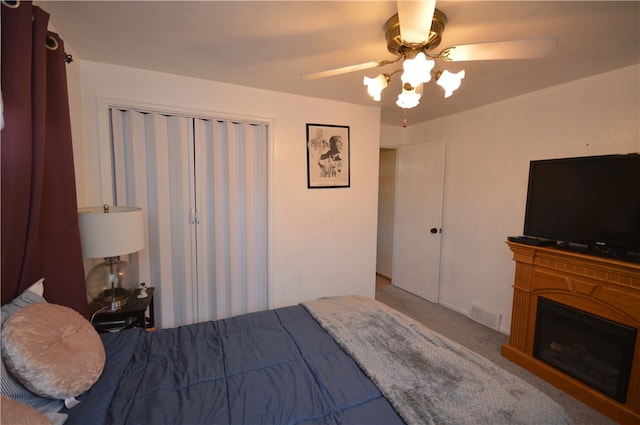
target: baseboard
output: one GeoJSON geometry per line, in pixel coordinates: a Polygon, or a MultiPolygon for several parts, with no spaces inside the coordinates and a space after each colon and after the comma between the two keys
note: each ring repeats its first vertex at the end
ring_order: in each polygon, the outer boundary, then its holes
{"type": "Polygon", "coordinates": [[[466,311],[446,302],[444,302],[441,300],[439,300],[438,303],[439,304],[466,317],[471,318],[470,311],[466,311]]]}
{"type": "Polygon", "coordinates": [[[510,336],[510,328],[506,328],[502,327],[500,328],[500,332],[508,336],[510,336]]]}
{"type": "MultiPolygon", "coordinates": [[[[471,311],[467,311],[459,308],[458,307],[448,303],[441,300],[437,303],[447,308],[467,317],[471,320],[473,320],[471,316],[471,311]]],[[[506,330],[501,326],[499,330],[496,331],[506,335],[509,335],[510,329],[506,330]]],[[[492,328],[487,326],[488,328],[493,330],[492,328]]],[[[487,325],[482,325],[485,326],[487,325]]]]}
{"type": "Polygon", "coordinates": [[[380,277],[381,278],[385,279],[391,283],[392,281],[391,277],[385,275],[381,273],[376,272],[376,276],[380,277]]]}

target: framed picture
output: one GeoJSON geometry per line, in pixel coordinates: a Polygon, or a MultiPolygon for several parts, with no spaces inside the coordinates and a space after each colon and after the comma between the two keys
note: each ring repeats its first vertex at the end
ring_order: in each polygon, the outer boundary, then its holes
{"type": "Polygon", "coordinates": [[[306,124],[306,131],[308,188],[331,188],[350,187],[350,128],[346,126],[319,124],[306,124]]]}

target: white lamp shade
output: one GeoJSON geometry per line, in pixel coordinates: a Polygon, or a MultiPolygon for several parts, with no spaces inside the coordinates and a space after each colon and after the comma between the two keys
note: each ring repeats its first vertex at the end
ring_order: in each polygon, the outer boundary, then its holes
{"type": "Polygon", "coordinates": [[[143,213],[140,208],[130,207],[109,207],[109,212],[104,212],[104,207],[90,207],[78,209],[78,221],[81,238],[83,257],[88,258],[106,258],[129,254],[142,250],[144,246],[143,213]]]}

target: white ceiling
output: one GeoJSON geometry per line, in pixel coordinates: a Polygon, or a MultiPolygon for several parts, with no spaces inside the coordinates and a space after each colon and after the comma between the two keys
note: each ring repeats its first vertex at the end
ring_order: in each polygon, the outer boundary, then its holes
{"type": "Polygon", "coordinates": [[[426,84],[421,104],[414,109],[404,110],[394,104],[401,85],[397,74],[383,94],[381,103],[375,102],[367,95],[361,79],[400,68],[400,64],[316,80],[302,80],[299,75],[378,59],[392,59],[386,48],[383,23],[397,11],[395,1],[229,1],[103,1],[36,1],[51,17],[51,22],[81,59],[165,72],[271,90],[381,107],[382,123],[400,125],[405,117],[409,125],[447,115],[580,78],[635,64],[640,63],[640,2],[548,1],[438,1],[437,7],[449,17],[441,45],[435,52],[452,45],[553,36],[559,36],[559,47],[545,59],[447,63],[439,61],[435,69],[465,70],[466,76],[460,89],[450,98],[444,100],[442,90],[432,82],[426,84]]]}

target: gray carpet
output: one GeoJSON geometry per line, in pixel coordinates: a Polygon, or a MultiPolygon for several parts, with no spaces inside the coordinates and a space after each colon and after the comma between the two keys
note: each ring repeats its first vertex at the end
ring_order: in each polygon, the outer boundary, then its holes
{"type": "Polygon", "coordinates": [[[525,380],[549,396],[563,406],[576,425],[612,425],[616,423],[610,419],[503,357],[500,353],[501,346],[508,341],[508,336],[493,330],[472,320],[465,316],[440,305],[432,303],[389,284],[387,280],[379,277],[376,283],[376,299],[385,304],[424,324],[433,330],[457,342],[478,353],[509,372],[525,380]]]}

